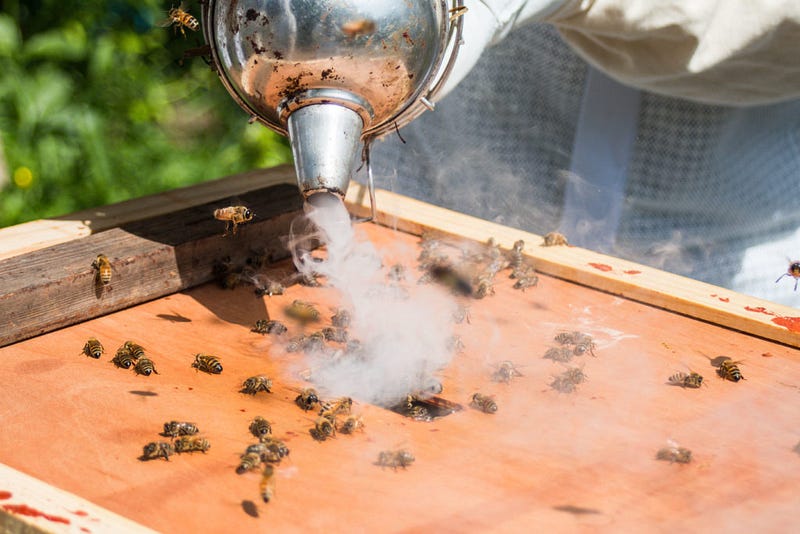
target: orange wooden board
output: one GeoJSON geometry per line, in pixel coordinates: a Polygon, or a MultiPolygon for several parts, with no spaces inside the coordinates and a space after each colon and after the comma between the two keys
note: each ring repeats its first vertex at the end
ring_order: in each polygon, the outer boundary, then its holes
{"type": "MultiPolygon", "coordinates": [[[[286,354],[272,339],[249,330],[267,312],[282,320],[284,305],[299,297],[317,303],[326,320],[338,300],[335,289],[291,286],[283,296],[256,298],[248,286],[229,291],[209,284],[0,349],[1,462],[149,527],[165,532],[267,529],[421,531],[520,531],[524,529],[688,529],[692,531],[790,531],[800,508],[800,456],[792,449],[800,440],[800,358],[797,350],[543,275],[538,287],[520,293],[501,272],[491,297],[470,301],[470,322],[453,326],[466,346],[439,375],[444,387],[443,397],[462,404],[466,409],[433,422],[417,422],[379,407],[355,401],[366,431],[317,443],[307,433],[315,417],[294,405],[297,388],[308,386],[296,373],[305,366],[300,354],[286,354]],[[255,415],[265,416],[292,452],[277,468],[276,498],[267,505],[259,500],[259,473],[235,474],[239,456],[253,440],[247,427],[255,415]],[[589,378],[572,394],[557,393],[547,385],[564,367],[542,357],[558,332],[577,329],[594,335],[597,355],[575,358],[589,378]],[[169,460],[139,461],[144,443],[157,440],[165,420],[193,420],[213,445],[207,453],[176,455],[169,460]],[[146,346],[160,373],[146,378],[108,363],[115,349],[129,338],[146,346]],[[374,464],[380,451],[401,446],[412,451],[417,460],[405,470],[384,469],[374,464]],[[708,359],[722,355],[739,360],[746,380],[736,383],[718,379],[708,359]],[[670,438],[693,451],[693,462],[685,466],[655,460],[655,454],[670,438]],[[274,378],[273,393],[251,397],[238,393],[244,378],[261,372],[274,378]],[[665,384],[671,373],[690,368],[704,375],[707,386],[694,391],[665,384]],[[200,374],[190,367],[195,352],[217,353],[226,367],[221,375],[200,374]],[[491,382],[491,374],[501,360],[513,360],[524,375],[507,384],[491,382]],[[467,407],[475,390],[494,395],[500,410],[491,416],[467,407]],[[88,337],[99,337],[108,353],[98,361],[79,354],[88,337]]],[[[391,263],[399,259],[411,269],[418,252],[418,238],[373,225],[358,226],[391,263]]],[[[13,489],[0,483],[0,495],[13,494],[0,504],[14,503],[13,489]]],[[[287,318],[291,336],[299,328],[287,318]]]]}

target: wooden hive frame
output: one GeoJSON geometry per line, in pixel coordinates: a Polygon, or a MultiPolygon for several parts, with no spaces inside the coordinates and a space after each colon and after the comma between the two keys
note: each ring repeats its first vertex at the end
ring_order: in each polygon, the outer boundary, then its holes
{"type": "MultiPolygon", "coordinates": [[[[247,242],[271,243],[268,251],[276,260],[286,255],[279,238],[286,233],[292,219],[301,210],[292,168],[284,167],[227,178],[201,185],[68,216],[56,221],[39,221],[0,231],[0,249],[5,259],[0,260],[0,331],[4,345],[207,282],[212,276],[212,258],[229,255],[239,263],[252,253],[247,242]],[[213,208],[240,201],[268,216],[247,225],[235,241],[221,239],[223,224],[209,216],[213,208]],[[99,251],[107,253],[116,266],[114,291],[97,293],[90,262],[99,251]],[[58,304],[60,316],[53,316],[53,302],[58,304]]],[[[378,223],[419,237],[427,229],[484,243],[491,236],[505,249],[521,238],[527,245],[525,252],[540,272],[601,291],[794,347],[800,346],[795,310],[623,260],[575,247],[541,247],[543,237],[498,225],[382,191],[377,191],[378,223]]],[[[27,495],[32,509],[57,502],[63,509],[82,510],[115,531],[147,530],[81,499],[0,465],[0,478],[13,486],[15,494],[27,495]]],[[[0,525],[9,530],[47,528],[49,519],[0,513],[0,525]]],[[[346,199],[352,213],[365,216],[370,209],[365,188],[353,183],[346,199]]]]}

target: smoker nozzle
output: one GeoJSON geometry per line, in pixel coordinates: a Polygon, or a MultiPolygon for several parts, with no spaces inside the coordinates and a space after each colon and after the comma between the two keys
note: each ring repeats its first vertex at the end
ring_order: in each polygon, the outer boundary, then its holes
{"type": "Polygon", "coordinates": [[[293,154],[299,189],[306,200],[315,193],[324,192],[333,193],[341,198],[345,196],[360,147],[361,134],[364,126],[362,118],[357,112],[337,104],[326,103],[305,106],[292,112],[288,118],[288,132],[293,154]]]}

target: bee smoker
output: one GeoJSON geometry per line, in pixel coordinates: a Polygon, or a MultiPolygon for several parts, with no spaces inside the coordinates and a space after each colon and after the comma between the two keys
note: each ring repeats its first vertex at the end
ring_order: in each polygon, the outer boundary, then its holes
{"type": "Polygon", "coordinates": [[[218,75],[233,98],[252,118],[290,139],[300,191],[306,200],[316,193],[325,192],[344,197],[363,145],[362,159],[366,161],[371,193],[372,179],[369,163],[369,145],[372,140],[397,130],[428,109],[433,109],[433,101],[451,70],[461,42],[463,0],[393,0],[303,0],[242,0],[235,2],[209,0],[203,4],[202,27],[218,75]]]}

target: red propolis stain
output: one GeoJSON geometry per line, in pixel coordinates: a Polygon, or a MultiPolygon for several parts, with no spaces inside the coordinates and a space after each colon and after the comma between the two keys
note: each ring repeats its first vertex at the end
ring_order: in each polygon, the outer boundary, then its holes
{"type": "Polygon", "coordinates": [[[91,533],[89,532],[91,532],[88,528],[84,527],[82,527],[79,529],[83,532],[91,533]]]}
{"type": "Polygon", "coordinates": [[[24,504],[7,504],[3,505],[3,509],[12,513],[33,517],[41,517],[50,521],[67,524],[71,523],[69,519],[63,517],[47,514],[29,506],[24,504]]]}
{"type": "Polygon", "coordinates": [[[8,491],[2,490],[0,490],[0,500],[4,500],[8,499],[12,497],[12,493],[8,491]]]}
{"type": "Polygon", "coordinates": [[[753,312],[763,313],[767,315],[774,315],[776,314],[772,312],[761,306],[757,307],[744,306],[745,310],[753,312]]]}
{"type": "Polygon", "coordinates": [[[604,272],[608,272],[612,270],[612,267],[608,265],[599,263],[589,263],[589,265],[599,270],[604,272]]]}
{"type": "Polygon", "coordinates": [[[641,274],[641,271],[637,270],[625,270],[624,273],[630,275],[636,275],[641,274]]]}
{"type": "Polygon", "coordinates": [[[79,510],[72,512],[72,513],[79,516],[85,517],[89,515],[88,512],[81,510],[79,510]]]}
{"type": "Polygon", "coordinates": [[[789,330],[793,332],[800,332],[800,317],[784,317],[780,316],[772,319],[772,322],[785,327],[789,330]]]}
{"type": "Polygon", "coordinates": [[[729,298],[725,297],[718,297],[719,300],[723,302],[729,302],[730,300],[729,298]]]}
{"type": "Polygon", "coordinates": [[[766,352],[761,354],[762,357],[768,357],[766,358],[773,357],[773,354],[769,352],[766,352]]]}

